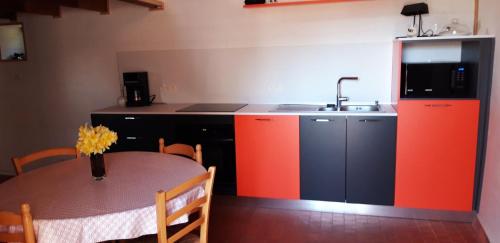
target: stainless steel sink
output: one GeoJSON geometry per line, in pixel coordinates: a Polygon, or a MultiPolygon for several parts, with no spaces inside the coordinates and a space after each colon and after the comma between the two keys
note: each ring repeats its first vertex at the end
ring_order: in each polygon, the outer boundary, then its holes
{"type": "Polygon", "coordinates": [[[376,112],[380,111],[380,106],[378,105],[346,105],[340,107],[340,111],[353,112],[376,112]]]}
{"type": "Polygon", "coordinates": [[[326,112],[332,112],[337,111],[336,107],[321,107],[317,110],[319,111],[326,112]]]}
{"type": "Polygon", "coordinates": [[[315,112],[319,110],[321,106],[317,105],[297,104],[282,104],[278,106],[273,110],[270,111],[272,112],[315,112]]]}
{"type": "Polygon", "coordinates": [[[379,105],[376,102],[375,105],[345,105],[341,106],[339,111],[337,110],[336,106],[329,105],[327,106],[312,105],[290,104],[284,104],[280,105],[270,112],[360,112],[360,113],[365,112],[380,112],[381,110],[379,105]]]}

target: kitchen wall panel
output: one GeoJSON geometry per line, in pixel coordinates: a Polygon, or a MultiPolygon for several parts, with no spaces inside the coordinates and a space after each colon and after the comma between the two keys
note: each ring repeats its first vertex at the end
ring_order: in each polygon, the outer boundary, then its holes
{"type": "MultiPolygon", "coordinates": [[[[20,13],[19,18],[24,23],[29,60],[25,63],[0,64],[0,111],[4,114],[0,120],[0,173],[14,173],[8,157],[48,147],[74,144],[78,125],[90,121],[89,113],[93,110],[115,104],[120,92],[121,79],[118,68],[122,53],[178,50],[171,60],[160,60],[166,63],[184,62],[188,66],[192,61],[197,69],[207,65],[211,69],[202,69],[195,74],[185,74],[193,68],[186,67],[164,74],[151,67],[153,90],[158,90],[159,80],[178,83],[177,95],[168,94],[167,101],[182,100],[224,101],[228,100],[258,102],[290,102],[329,101],[335,93],[335,82],[339,75],[359,74],[362,79],[357,83],[345,83],[345,94],[355,99],[384,99],[389,92],[378,86],[389,86],[392,58],[390,46],[394,37],[403,34],[410,20],[399,14],[404,4],[415,1],[387,0],[365,1],[263,9],[244,9],[239,0],[168,0],[165,11],[153,11],[118,0],[110,0],[110,15],[78,9],[62,8],[62,18],[20,13]],[[257,51],[238,66],[226,63],[245,52],[245,48],[257,51]],[[305,60],[295,58],[283,61],[287,54],[275,54],[291,48],[305,60]],[[318,53],[326,46],[333,46],[327,54],[318,53]],[[183,55],[192,51],[195,58],[183,55]],[[278,65],[274,69],[262,65],[278,65]],[[249,65],[259,65],[259,69],[254,69],[249,65]],[[307,64],[311,59],[317,66],[307,64]],[[375,96],[369,91],[375,87],[375,96]],[[191,93],[185,89],[195,87],[191,93]],[[276,51],[263,52],[267,48],[276,51]],[[311,47],[312,52],[303,51],[311,47]],[[298,94],[301,88],[305,94],[298,94]]],[[[443,25],[456,17],[471,27],[473,14],[473,0],[429,0],[431,14],[424,16],[425,28],[431,28],[433,24],[443,25]]]]}
{"type": "Polygon", "coordinates": [[[335,103],[337,79],[343,76],[359,76],[360,80],[356,82],[343,82],[343,93],[354,101],[371,101],[378,100],[384,103],[390,103],[390,81],[391,66],[389,62],[377,60],[387,60],[391,59],[392,44],[389,42],[351,43],[323,45],[261,47],[215,49],[178,50],[123,52],[118,53],[118,67],[120,73],[128,71],[144,70],[149,72],[151,92],[158,95],[162,102],[235,102],[268,103],[335,103]]]}

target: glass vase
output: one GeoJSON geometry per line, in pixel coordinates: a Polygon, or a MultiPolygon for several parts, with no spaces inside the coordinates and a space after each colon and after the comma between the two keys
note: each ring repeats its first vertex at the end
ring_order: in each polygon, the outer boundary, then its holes
{"type": "Polygon", "coordinates": [[[97,181],[103,180],[106,176],[105,166],[104,159],[104,155],[102,154],[94,154],[90,155],[92,177],[97,181]]]}

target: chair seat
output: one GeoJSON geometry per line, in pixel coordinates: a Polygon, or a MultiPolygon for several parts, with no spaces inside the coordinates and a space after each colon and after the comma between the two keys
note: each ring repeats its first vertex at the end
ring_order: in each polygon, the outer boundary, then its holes
{"type": "MultiPolygon", "coordinates": [[[[119,242],[136,243],[157,243],[157,236],[155,235],[148,235],[136,239],[123,241],[119,241],[119,242]]],[[[199,236],[198,236],[195,234],[190,233],[179,240],[177,243],[199,243],[200,241],[199,236]]]]}
{"type": "Polygon", "coordinates": [[[191,233],[189,234],[188,234],[182,238],[178,241],[176,242],[181,243],[199,243],[200,241],[200,240],[199,236],[191,233]]]}

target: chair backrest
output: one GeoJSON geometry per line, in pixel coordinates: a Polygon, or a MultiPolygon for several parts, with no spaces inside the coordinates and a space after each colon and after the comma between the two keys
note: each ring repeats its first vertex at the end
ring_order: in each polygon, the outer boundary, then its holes
{"type": "Polygon", "coordinates": [[[157,217],[158,239],[158,243],[166,243],[175,242],[183,237],[195,229],[200,226],[200,243],[206,243],[208,238],[208,233],[209,213],[211,202],[212,190],[216,168],[212,166],[209,168],[207,173],[193,178],[167,192],[159,191],[156,195],[156,209],[157,217]],[[174,198],[192,188],[201,184],[204,183],[205,195],[202,197],[192,202],[170,215],[167,215],[166,210],[166,202],[174,198]],[[167,234],[167,226],[179,217],[200,210],[199,218],[183,228],[176,233],[169,237],[167,234]]]}
{"type": "Polygon", "coordinates": [[[16,158],[16,157],[12,158],[12,162],[15,168],[17,176],[23,173],[22,167],[26,165],[42,159],[51,158],[49,157],[66,156],[74,156],[77,158],[81,157],[79,152],[76,148],[64,147],[62,148],[54,148],[40,151],[27,155],[23,157],[16,158]]]}
{"type": "Polygon", "coordinates": [[[159,152],[162,153],[170,154],[179,155],[185,156],[190,158],[201,164],[202,164],[202,148],[200,144],[197,144],[195,148],[191,146],[184,144],[174,144],[167,146],[165,146],[165,141],[162,137],[159,140],[159,152]]]}
{"type": "Polygon", "coordinates": [[[23,232],[8,232],[0,231],[0,242],[19,242],[34,243],[36,242],[35,237],[32,217],[30,211],[30,206],[27,204],[21,204],[21,215],[11,212],[0,212],[0,226],[23,226],[23,232]]]}

